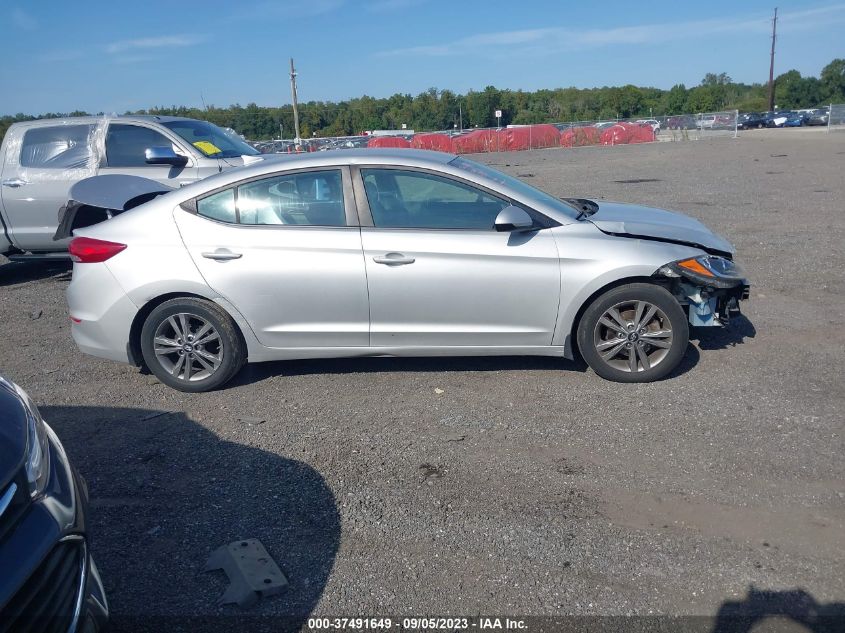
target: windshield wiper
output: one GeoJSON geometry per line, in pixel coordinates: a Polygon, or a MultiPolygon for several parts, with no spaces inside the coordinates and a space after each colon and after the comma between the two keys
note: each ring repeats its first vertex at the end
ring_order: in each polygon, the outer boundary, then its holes
{"type": "Polygon", "coordinates": [[[571,198],[562,198],[560,199],[575,208],[579,213],[575,220],[581,220],[596,213],[599,209],[599,205],[595,202],[589,199],[571,198]]]}

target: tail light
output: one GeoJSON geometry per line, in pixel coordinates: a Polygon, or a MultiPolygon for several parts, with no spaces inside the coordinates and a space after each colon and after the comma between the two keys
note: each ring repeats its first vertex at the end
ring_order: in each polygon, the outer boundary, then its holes
{"type": "Polygon", "coordinates": [[[97,263],[105,261],[127,248],[127,245],[113,242],[85,237],[76,237],[70,243],[68,248],[72,261],[79,263],[97,263]]]}

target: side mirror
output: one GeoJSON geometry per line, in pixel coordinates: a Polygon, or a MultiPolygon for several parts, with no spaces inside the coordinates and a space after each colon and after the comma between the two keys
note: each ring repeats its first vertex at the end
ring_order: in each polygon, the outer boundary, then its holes
{"type": "Polygon", "coordinates": [[[530,215],[524,210],[513,205],[509,205],[500,211],[495,220],[495,230],[499,232],[506,232],[529,231],[534,229],[534,222],[530,215]]]}
{"type": "Polygon", "coordinates": [[[145,150],[145,163],[153,165],[161,165],[184,166],[188,161],[187,157],[176,153],[172,147],[163,146],[151,147],[145,150]]]}

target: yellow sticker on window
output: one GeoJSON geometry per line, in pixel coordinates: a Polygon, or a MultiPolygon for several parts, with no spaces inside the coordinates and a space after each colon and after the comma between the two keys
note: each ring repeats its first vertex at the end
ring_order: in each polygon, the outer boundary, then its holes
{"type": "Polygon", "coordinates": [[[199,149],[207,155],[211,155],[222,152],[222,150],[209,141],[198,141],[193,143],[194,146],[199,149]]]}

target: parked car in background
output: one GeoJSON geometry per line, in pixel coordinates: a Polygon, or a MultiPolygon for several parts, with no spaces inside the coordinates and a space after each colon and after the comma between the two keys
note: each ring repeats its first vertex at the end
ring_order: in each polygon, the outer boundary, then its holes
{"type": "Polygon", "coordinates": [[[598,375],[621,383],[661,379],[676,367],[686,352],[689,325],[714,326],[725,322],[748,294],[748,285],[733,258],[733,246],[692,218],[648,207],[579,199],[561,200],[487,166],[450,154],[404,149],[366,149],[279,156],[212,177],[167,194],[100,224],[77,230],[69,249],[75,263],[67,294],[73,339],[84,353],[147,367],[165,384],[183,391],[204,391],[224,385],[246,362],[304,358],[393,356],[539,355],[573,358],[576,348],[598,375]]]}
{"type": "Polygon", "coordinates": [[[661,128],[661,124],[658,120],[654,119],[640,119],[635,122],[641,124],[646,124],[650,126],[655,134],[659,133],[661,128]]]}
{"type": "Polygon", "coordinates": [[[716,125],[717,121],[716,115],[708,114],[702,114],[697,117],[696,122],[696,126],[700,129],[712,129],[716,125]]]}
{"type": "Polygon", "coordinates": [[[673,130],[696,129],[697,125],[697,122],[695,117],[691,115],[677,115],[668,117],[666,124],[666,128],[673,130]]]}
{"type": "Polygon", "coordinates": [[[812,110],[807,114],[806,121],[806,125],[813,126],[824,126],[828,125],[829,112],[829,108],[818,108],[812,110]]]}
{"type": "Polygon", "coordinates": [[[790,112],[786,114],[786,120],[783,124],[784,127],[800,127],[804,126],[808,118],[806,114],[801,112],[790,112]]]}
{"type": "MultiPolygon", "coordinates": [[[[239,137],[205,121],[175,117],[153,116],[108,116],[47,119],[16,123],[9,128],[0,147],[0,254],[17,258],[60,255],[66,257],[67,240],[54,241],[60,207],[66,203],[71,186],[83,178],[103,174],[121,174],[139,176],[157,181],[169,187],[179,187],[242,164],[260,153],[239,137]]],[[[91,221],[101,221],[104,217],[94,216],[91,221]]]]}
{"type": "Polygon", "coordinates": [[[749,129],[758,129],[766,126],[766,117],[761,113],[743,113],[738,116],[737,123],[737,128],[746,130],[749,129]]]}
{"type": "Polygon", "coordinates": [[[774,128],[783,127],[787,119],[788,111],[780,111],[776,112],[769,112],[765,113],[765,127],[774,128]]]}
{"type": "Polygon", "coordinates": [[[95,633],[104,630],[108,619],[108,606],[100,577],[89,550],[89,526],[86,517],[88,498],[86,485],[69,462],[59,439],[42,418],[36,406],[22,389],[0,375],[0,571],[0,631],[45,631],[95,633]]]}

